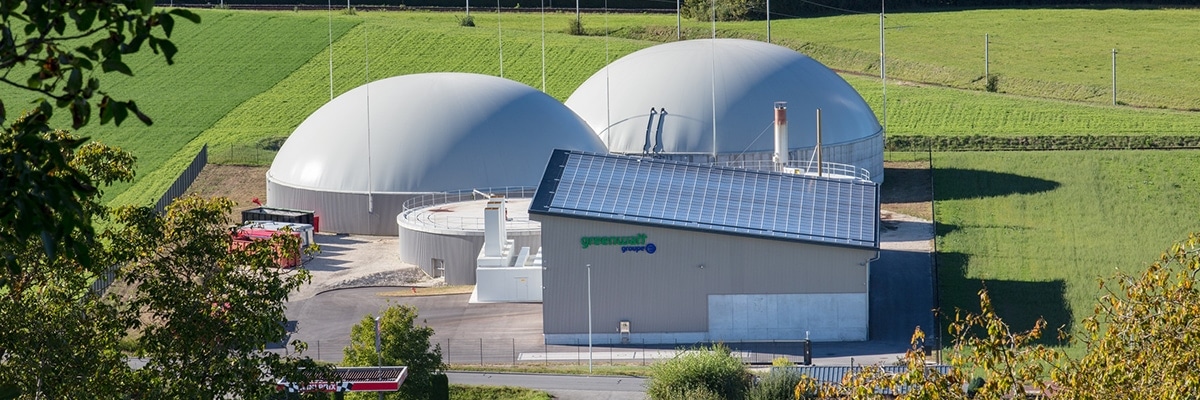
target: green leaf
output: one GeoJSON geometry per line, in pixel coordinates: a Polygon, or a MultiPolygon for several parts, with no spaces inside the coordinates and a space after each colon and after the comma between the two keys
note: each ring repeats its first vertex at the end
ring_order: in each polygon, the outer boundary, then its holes
{"type": "Polygon", "coordinates": [[[171,9],[169,13],[186,19],[192,22],[197,24],[201,23],[201,17],[189,10],[183,9],[171,9]]]}
{"type": "Polygon", "coordinates": [[[71,104],[70,109],[72,116],[72,125],[73,129],[78,129],[84,126],[89,122],[91,110],[90,109],[90,105],[84,98],[76,98],[71,104]]]}
{"type": "Polygon", "coordinates": [[[101,63],[103,72],[110,72],[117,71],[129,76],[133,76],[132,70],[124,63],[118,59],[110,58],[101,63]]]}
{"type": "Polygon", "coordinates": [[[178,51],[177,47],[173,43],[168,40],[163,39],[159,40],[158,44],[163,53],[168,65],[173,65],[173,57],[178,51]]]}
{"type": "Polygon", "coordinates": [[[78,30],[83,31],[89,30],[95,21],[97,13],[95,9],[87,9],[81,12],[80,12],[76,20],[76,26],[78,30]]]}
{"type": "Polygon", "coordinates": [[[83,83],[82,74],[79,68],[71,68],[65,89],[69,92],[76,92],[80,91],[83,87],[83,83]]]}
{"type": "Polygon", "coordinates": [[[101,100],[99,104],[101,121],[101,125],[107,124],[111,120],[113,116],[112,107],[113,100],[109,96],[105,95],[101,100]]]}
{"type": "Polygon", "coordinates": [[[150,14],[153,12],[154,0],[138,0],[138,4],[140,11],[144,14],[150,14]]]}
{"type": "Polygon", "coordinates": [[[20,397],[21,391],[19,387],[15,384],[7,383],[0,386],[0,400],[4,400],[15,399],[20,397]]]}
{"type": "Polygon", "coordinates": [[[165,36],[169,38],[173,31],[175,21],[171,15],[167,13],[161,13],[157,15],[158,21],[161,25],[164,32],[165,36]]]}
{"type": "Polygon", "coordinates": [[[151,118],[139,110],[133,100],[127,102],[127,108],[132,111],[139,120],[146,125],[149,126],[153,125],[153,122],[151,118]]]}
{"type": "Polygon", "coordinates": [[[127,103],[118,101],[112,101],[111,106],[113,121],[115,125],[119,126],[128,116],[127,103]]]}
{"type": "Polygon", "coordinates": [[[6,110],[3,103],[2,99],[0,99],[0,123],[4,122],[6,119],[6,110]]]}
{"type": "Polygon", "coordinates": [[[97,60],[99,57],[98,53],[94,51],[91,47],[85,46],[80,46],[75,48],[75,52],[79,53],[83,55],[87,58],[93,60],[97,60]]]}

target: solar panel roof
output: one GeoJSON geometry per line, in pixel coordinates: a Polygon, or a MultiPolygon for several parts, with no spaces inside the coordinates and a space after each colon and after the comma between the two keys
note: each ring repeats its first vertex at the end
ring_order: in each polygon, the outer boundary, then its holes
{"type": "Polygon", "coordinates": [[[855,179],[838,179],[721,167],[616,155],[557,150],[552,155],[530,209],[530,213],[595,219],[788,240],[874,249],[878,249],[878,186],[873,182],[855,179]]]}

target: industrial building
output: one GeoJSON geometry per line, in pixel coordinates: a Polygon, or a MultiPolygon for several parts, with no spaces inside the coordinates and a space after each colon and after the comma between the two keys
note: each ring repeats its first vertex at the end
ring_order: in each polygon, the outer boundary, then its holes
{"type": "Polygon", "coordinates": [[[627,156],[560,150],[553,154],[529,210],[531,218],[542,223],[543,325],[547,344],[586,344],[589,333],[602,342],[665,343],[759,340],[859,341],[868,339],[868,279],[871,260],[878,258],[879,207],[878,184],[864,178],[843,176],[834,177],[728,168],[627,156]]]}
{"type": "MultiPolygon", "coordinates": [[[[397,235],[396,219],[406,201],[426,194],[477,188],[536,186],[551,150],[558,148],[602,152],[606,149],[588,125],[559,101],[527,85],[492,76],[462,73],[427,73],[386,78],[352,89],[319,108],[297,127],[278,152],[267,174],[267,202],[270,207],[311,210],[320,218],[321,231],[377,235],[397,235]]],[[[432,258],[406,257],[402,251],[402,260],[428,268],[432,258]]],[[[477,247],[469,256],[472,261],[478,251],[477,247]]]]}
{"type": "Polygon", "coordinates": [[[753,40],[715,39],[674,42],[646,48],[617,60],[585,81],[564,104],[526,85],[491,76],[456,73],[416,74],[379,80],[344,93],[309,116],[284,144],[267,174],[268,206],[315,211],[324,232],[399,236],[399,258],[452,285],[481,284],[473,298],[482,301],[543,301],[546,343],[569,344],[585,342],[592,321],[597,340],[648,343],[753,340],[866,340],[868,335],[868,279],[871,261],[878,257],[878,185],[883,179],[883,129],[861,96],[834,72],[794,50],[753,40]]]}
{"type": "Polygon", "coordinates": [[[658,158],[752,168],[770,169],[775,166],[770,130],[773,122],[772,103],[788,103],[791,132],[788,158],[792,167],[806,167],[815,155],[817,121],[816,110],[822,109],[823,142],[822,149],[824,161],[855,166],[868,170],[874,182],[883,183],[883,129],[870,108],[858,93],[836,73],[815,60],[788,48],[763,42],[737,39],[708,39],[672,42],[643,49],[620,58],[590,77],[568,99],[565,104],[586,121],[614,154],[650,155],[658,158]]]}

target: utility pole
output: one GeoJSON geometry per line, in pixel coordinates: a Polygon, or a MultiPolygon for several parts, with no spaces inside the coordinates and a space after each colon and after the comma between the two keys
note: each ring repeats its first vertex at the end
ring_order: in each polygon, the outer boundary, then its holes
{"type": "Polygon", "coordinates": [[[1117,49],[1113,48],[1112,51],[1112,103],[1114,106],[1117,105],[1117,49]]]}

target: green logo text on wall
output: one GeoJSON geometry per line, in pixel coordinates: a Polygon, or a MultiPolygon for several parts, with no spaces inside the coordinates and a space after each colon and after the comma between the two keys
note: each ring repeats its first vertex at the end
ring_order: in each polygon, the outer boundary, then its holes
{"type": "Polygon", "coordinates": [[[581,238],[581,244],[582,248],[586,249],[591,246],[621,246],[621,252],[640,252],[644,251],[648,254],[652,254],[656,252],[656,246],[652,243],[647,243],[647,235],[642,233],[632,236],[594,236],[581,238]]]}

